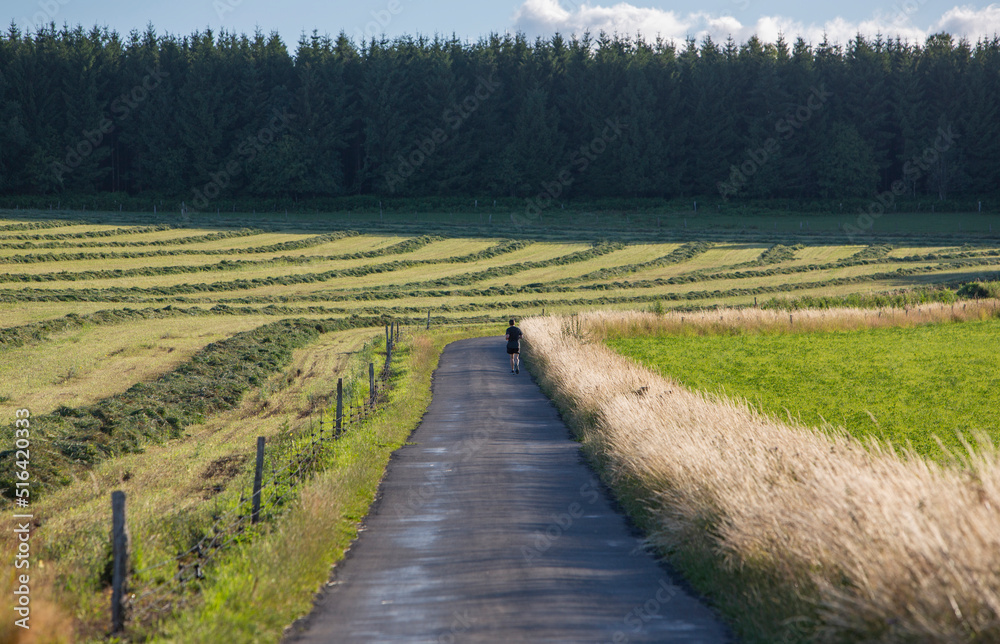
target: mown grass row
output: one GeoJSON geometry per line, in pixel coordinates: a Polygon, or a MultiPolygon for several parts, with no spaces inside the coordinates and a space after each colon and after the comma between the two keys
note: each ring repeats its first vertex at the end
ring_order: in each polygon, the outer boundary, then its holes
{"type": "MultiPolygon", "coordinates": [[[[267,286],[287,286],[299,284],[320,283],[342,278],[360,277],[372,274],[391,272],[422,265],[470,262],[510,252],[523,247],[522,243],[508,240],[482,251],[452,258],[417,260],[396,260],[391,262],[313,273],[194,284],[185,284],[157,287],[111,287],[104,289],[75,289],[64,291],[53,297],[44,293],[48,290],[26,289],[0,291],[0,302],[33,301],[135,301],[142,296],[164,296],[246,290],[267,286]],[[111,299],[105,299],[102,293],[109,295],[111,299]]],[[[592,249],[542,262],[526,262],[490,269],[480,279],[557,264],[584,261],[619,248],[621,244],[597,244],[592,249]]],[[[177,268],[179,273],[200,271],[205,267],[162,267],[167,268],[177,268]]],[[[159,270],[155,268],[138,270],[159,270]]]]}
{"type": "MultiPolygon", "coordinates": [[[[264,234],[265,230],[253,228],[242,228],[239,229],[171,239],[161,239],[141,241],[96,241],[78,242],[56,241],[41,242],[23,241],[19,243],[5,242],[0,241],[0,248],[9,249],[38,249],[88,247],[136,247],[181,245],[210,242],[242,237],[264,234]]],[[[168,230],[174,228],[172,225],[150,227],[159,230],[168,230]]],[[[148,230],[132,231],[134,232],[149,232],[148,230]]],[[[124,234],[119,231],[114,234],[124,234]]]]}
{"type": "MultiPolygon", "coordinates": [[[[186,426],[204,421],[209,415],[233,408],[246,390],[288,363],[292,350],[316,339],[320,333],[347,328],[378,325],[382,319],[354,319],[347,320],[281,320],[206,346],[178,368],[149,383],[137,383],[126,391],[85,407],[75,408],[61,407],[52,413],[34,418],[32,424],[33,444],[49,446],[33,462],[33,496],[49,487],[66,483],[71,473],[109,458],[141,449],[144,444],[178,437],[186,426]]],[[[0,494],[13,498],[15,452],[9,449],[0,453],[0,494]]],[[[10,425],[0,430],[4,445],[14,446],[14,426],[10,425]]]]}
{"type": "Polygon", "coordinates": [[[0,350],[46,341],[52,334],[84,327],[111,324],[119,324],[138,320],[161,319],[173,317],[208,315],[212,313],[208,310],[196,307],[182,308],[169,306],[162,308],[124,309],[108,309],[82,315],[70,313],[62,317],[11,327],[0,328],[0,350]]]}
{"type": "Polygon", "coordinates": [[[24,222],[0,225],[0,232],[19,231],[48,229],[79,225],[86,225],[91,223],[83,220],[53,220],[51,221],[44,221],[24,222]]]}
{"type": "MultiPolygon", "coordinates": [[[[22,273],[0,273],[0,283],[52,282],[57,281],[84,281],[100,279],[118,279],[142,276],[146,277],[155,276],[234,271],[268,266],[293,265],[305,265],[329,261],[408,253],[423,247],[442,238],[424,236],[403,241],[380,250],[334,256],[283,256],[257,260],[223,260],[217,263],[204,265],[181,265],[67,272],[26,274],[22,273]]],[[[465,255],[442,259],[404,260],[391,270],[425,264],[454,263],[467,263],[490,258],[525,247],[528,243],[515,241],[504,241],[490,248],[465,255]]],[[[348,275],[345,271],[356,271],[356,269],[341,270],[303,276],[308,281],[324,281],[348,275]]],[[[377,267],[372,267],[371,271],[350,273],[351,277],[365,275],[371,272],[383,272],[377,267]]]]}
{"type": "MultiPolygon", "coordinates": [[[[684,284],[720,280],[748,280],[754,278],[805,273],[844,268],[861,265],[881,264],[886,262],[862,260],[853,262],[846,261],[823,265],[789,266],[758,270],[725,272],[706,274],[698,272],[670,277],[624,283],[596,284],[582,285],[578,288],[584,290],[616,290],[622,288],[649,288],[658,286],[684,284]]],[[[880,273],[879,275],[887,275],[906,276],[972,266],[991,266],[1000,265],[1000,258],[983,257],[940,262],[937,266],[901,268],[892,273],[880,273]]]]}
{"type": "Polygon", "coordinates": [[[756,260],[755,264],[760,265],[764,265],[775,264],[795,259],[795,252],[806,247],[802,244],[798,244],[790,247],[782,244],[776,244],[763,252],[760,257],[756,260]]]}
{"type": "MultiPolygon", "coordinates": [[[[672,282],[666,279],[572,287],[555,284],[504,285],[485,288],[404,290],[400,287],[391,285],[358,290],[344,289],[334,293],[301,293],[285,295],[241,296],[211,300],[227,304],[254,304],[308,302],[365,301],[386,301],[415,298],[500,297],[525,294],[608,292],[615,291],[626,293],[620,296],[606,296],[536,300],[539,304],[582,305],[661,301],[689,301],[746,296],[756,296],[899,279],[900,277],[931,274],[945,271],[953,266],[931,266],[789,284],[761,285],[727,289],[690,291],[675,293],[638,293],[656,286],[687,282],[672,282]]],[[[244,290],[273,284],[284,285],[326,281],[313,275],[222,282],[215,284],[181,285],[166,287],[113,287],[101,289],[9,289],[0,291],[0,302],[41,302],[202,303],[201,299],[186,296],[244,290]]],[[[386,272],[395,262],[363,273],[386,272]]],[[[989,265],[1000,264],[999,259],[989,265]]]]}
{"type": "MultiPolygon", "coordinates": [[[[114,251],[69,253],[23,254],[0,258],[0,263],[41,263],[55,261],[101,259],[128,259],[163,256],[259,254],[291,251],[309,248],[345,238],[360,235],[355,231],[339,231],[296,240],[292,240],[254,247],[218,249],[180,249],[149,251],[123,252],[114,251]]],[[[148,244],[138,243],[136,245],[171,245],[173,240],[154,240],[148,244]]],[[[203,237],[195,237],[181,238],[177,241],[185,244],[197,243],[189,240],[205,241],[203,237]]]]}
{"type": "MultiPolygon", "coordinates": [[[[341,239],[360,235],[358,231],[345,230],[306,238],[253,247],[218,249],[191,249],[187,248],[166,250],[124,252],[116,251],[96,252],[24,254],[0,257],[0,263],[25,264],[65,261],[103,259],[116,260],[166,256],[260,254],[283,252],[306,249],[341,239]]],[[[320,256],[319,259],[351,259],[369,257],[406,252],[419,248],[426,243],[411,243],[408,240],[388,247],[371,251],[344,254],[335,256],[320,256]]]]}
{"type": "Polygon", "coordinates": [[[793,260],[795,255],[788,256],[786,251],[800,250],[806,246],[800,245],[789,248],[779,244],[766,251],[759,260],[729,266],[698,270],[671,279],[679,280],[672,283],[687,283],[706,280],[731,279],[738,279],[785,274],[791,274],[860,266],[897,263],[911,263],[925,261],[943,261],[954,260],[954,266],[964,266],[975,265],[974,261],[989,258],[1000,257],[1000,250],[995,249],[949,253],[930,253],[900,257],[887,257],[893,247],[889,245],[879,245],[869,246],[849,257],[824,264],[812,264],[801,266],[778,266],[768,269],[753,271],[740,271],[735,269],[764,266],[773,262],[763,260],[763,256],[780,247],[783,262],[793,260]],[[970,260],[970,263],[962,263],[957,260],[970,260]]]}
{"type": "Polygon", "coordinates": [[[140,226],[102,230],[94,230],[71,233],[19,234],[3,235],[0,239],[25,241],[58,240],[81,239],[111,237],[126,235],[160,232],[173,229],[173,225],[167,224],[140,226]]]}
{"type": "Polygon", "coordinates": [[[884,258],[893,250],[893,246],[889,244],[873,244],[865,247],[861,250],[849,257],[848,260],[865,260],[880,259],[884,258]]]}
{"type": "Polygon", "coordinates": [[[436,287],[454,285],[464,285],[495,278],[513,275],[517,273],[540,268],[588,261],[623,248],[627,245],[622,242],[597,242],[588,249],[546,260],[521,262],[509,265],[492,267],[484,270],[419,282],[411,282],[399,285],[379,288],[409,288],[436,287]]]}
{"type": "Polygon", "coordinates": [[[610,278],[633,273],[639,271],[685,262],[704,253],[713,246],[712,242],[703,241],[687,242],[665,256],[648,261],[601,269],[576,277],[572,277],[555,280],[552,284],[569,284],[610,278]]]}

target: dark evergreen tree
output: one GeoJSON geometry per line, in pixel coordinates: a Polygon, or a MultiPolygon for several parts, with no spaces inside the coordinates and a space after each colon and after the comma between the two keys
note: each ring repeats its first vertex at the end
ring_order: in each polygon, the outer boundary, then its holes
{"type": "Polygon", "coordinates": [[[472,44],[453,37],[405,37],[353,43],[345,36],[304,35],[292,56],[277,34],[194,33],[186,36],[158,35],[152,27],[122,37],[105,29],[49,25],[27,34],[12,25],[0,40],[0,195],[113,192],[142,193],[208,204],[214,198],[293,199],[351,194],[545,198],[692,197],[828,199],[869,196],[888,189],[912,197],[983,199],[997,194],[1000,183],[1000,38],[971,43],[938,33],[921,44],[858,35],[845,44],[750,40],[681,44],[604,34],[529,40],[521,34],[492,34],[472,44]]]}

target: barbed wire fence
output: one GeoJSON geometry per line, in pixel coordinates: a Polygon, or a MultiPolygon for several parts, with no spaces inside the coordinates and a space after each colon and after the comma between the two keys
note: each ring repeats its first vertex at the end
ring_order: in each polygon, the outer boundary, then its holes
{"type": "Polygon", "coordinates": [[[212,525],[194,545],[176,555],[135,570],[129,571],[130,546],[126,518],[126,501],[124,491],[112,492],[112,635],[123,635],[128,623],[150,623],[180,608],[194,596],[214,559],[231,544],[252,538],[255,524],[276,518],[297,494],[298,487],[322,469],[327,448],[349,430],[365,421],[387,401],[394,348],[400,336],[400,326],[394,322],[386,326],[386,356],[382,368],[377,371],[374,363],[368,363],[368,393],[358,405],[352,396],[345,410],[343,379],[338,379],[336,411],[331,417],[321,413],[317,422],[310,422],[307,428],[287,432],[272,438],[269,447],[263,436],[258,438],[252,490],[242,490],[235,506],[217,515],[212,525]]]}

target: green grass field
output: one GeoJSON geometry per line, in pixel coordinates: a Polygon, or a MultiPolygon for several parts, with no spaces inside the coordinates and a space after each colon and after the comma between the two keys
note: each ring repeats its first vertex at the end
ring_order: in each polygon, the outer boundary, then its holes
{"type": "Polygon", "coordinates": [[[845,428],[856,437],[872,436],[901,447],[910,443],[919,454],[943,458],[935,436],[950,450],[962,451],[960,435],[971,441],[981,431],[1000,444],[1000,390],[997,386],[1000,363],[1000,321],[990,320],[906,328],[824,332],[801,334],[671,335],[609,339],[609,344],[616,350],[653,368],[691,388],[745,398],[761,411],[783,417],[790,416],[808,425],[819,426],[828,423],[845,428]]]}

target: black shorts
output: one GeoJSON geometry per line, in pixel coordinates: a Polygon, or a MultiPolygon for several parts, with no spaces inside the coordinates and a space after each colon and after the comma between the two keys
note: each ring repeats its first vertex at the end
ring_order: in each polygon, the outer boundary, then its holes
{"type": "Polygon", "coordinates": [[[519,354],[519,348],[512,348],[508,347],[507,349],[507,353],[510,354],[519,354]]]}

